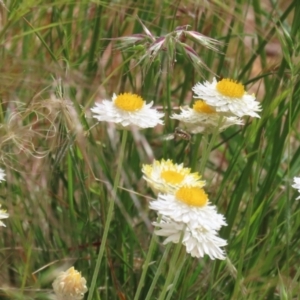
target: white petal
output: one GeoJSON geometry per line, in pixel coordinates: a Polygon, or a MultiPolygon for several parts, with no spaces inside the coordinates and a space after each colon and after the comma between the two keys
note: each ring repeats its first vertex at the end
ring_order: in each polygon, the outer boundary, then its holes
{"type": "Polygon", "coordinates": [[[113,101],[103,100],[102,103],[95,103],[95,106],[90,110],[94,113],[93,117],[100,121],[112,122],[117,124],[125,129],[132,125],[136,126],[142,129],[145,128],[150,128],[154,127],[159,124],[163,124],[163,120],[160,119],[164,116],[164,113],[160,113],[156,110],[152,108],[153,102],[146,104],[139,110],[132,112],[126,111],[119,108],[114,105],[114,100],[118,97],[114,94],[112,98],[113,101]]]}
{"type": "Polygon", "coordinates": [[[227,225],[223,215],[217,213],[215,206],[209,205],[209,204],[203,207],[197,207],[188,205],[176,199],[175,195],[170,195],[158,194],[158,199],[154,201],[151,201],[149,205],[150,209],[157,210],[158,214],[172,218],[174,221],[189,224],[189,226],[193,228],[202,227],[208,230],[219,230],[223,226],[227,225]]]}
{"type": "Polygon", "coordinates": [[[219,93],[216,88],[217,82],[215,78],[214,78],[211,84],[207,81],[202,84],[198,82],[193,88],[194,93],[196,94],[195,98],[199,98],[203,100],[210,106],[214,107],[217,112],[228,114],[228,116],[233,115],[238,117],[249,116],[261,118],[257,113],[257,112],[261,111],[260,103],[256,101],[254,95],[250,95],[246,93],[240,98],[234,98],[225,96],[219,93]]]}
{"type": "Polygon", "coordinates": [[[206,254],[210,256],[211,259],[225,259],[225,255],[223,250],[220,248],[227,245],[225,240],[218,237],[216,231],[212,230],[207,230],[201,227],[195,228],[191,228],[186,224],[174,221],[169,218],[164,217],[160,223],[154,222],[153,224],[161,229],[155,231],[156,235],[168,237],[164,240],[164,244],[171,242],[178,243],[182,234],[183,230],[185,230],[183,236],[182,243],[186,248],[187,253],[189,253],[194,257],[202,257],[206,254]]]}

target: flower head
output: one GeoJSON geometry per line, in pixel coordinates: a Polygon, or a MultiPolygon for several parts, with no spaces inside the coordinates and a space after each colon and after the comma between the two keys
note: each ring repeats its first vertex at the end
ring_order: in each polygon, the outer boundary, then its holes
{"type": "Polygon", "coordinates": [[[84,295],[87,291],[86,281],[84,277],[82,277],[80,273],[73,268],[75,267],[70,267],[67,271],[63,272],[61,272],[55,280],[52,285],[55,293],[59,300],[78,300],[83,299],[84,295]]]}
{"type": "Polygon", "coordinates": [[[165,115],[159,112],[152,108],[153,102],[146,104],[144,100],[139,96],[135,94],[128,93],[124,93],[117,96],[114,94],[111,101],[105,100],[101,103],[96,103],[94,107],[90,110],[95,114],[94,118],[98,119],[98,121],[103,121],[116,123],[120,127],[124,129],[134,125],[140,128],[150,128],[154,127],[158,124],[163,124],[163,120],[159,120],[165,115]]]}
{"type": "MultiPolygon", "coordinates": [[[[1,208],[1,204],[0,206],[0,219],[5,219],[9,217],[9,214],[5,212],[7,211],[2,209],[1,208]]],[[[6,227],[6,226],[1,220],[0,222],[0,226],[2,226],[6,227]]]]}
{"type": "Polygon", "coordinates": [[[184,168],[182,164],[175,164],[170,160],[165,160],[157,161],[155,160],[152,165],[143,165],[142,170],[144,174],[143,177],[148,183],[153,190],[157,192],[168,193],[174,193],[176,190],[184,185],[194,187],[202,187],[205,185],[205,181],[200,180],[201,176],[196,172],[192,174],[190,168],[184,168]]]}
{"type": "Polygon", "coordinates": [[[209,204],[208,196],[207,195],[202,188],[196,187],[180,187],[174,195],[168,194],[158,194],[158,199],[154,201],[150,202],[150,209],[156,210],[158,214],[169,218],[176,222],[187,224],[190,229],[202,228],[206,230],[219,230],[222,226],[227,225],[223,215],[217,213],[215,206],[209,204]]]}
{"type": "Polygon", "coordinates": [[[5,175],[4,169],[3,171],[0,167],[0,182],[3,181],[5,181],[5,177],[4,179],[5,175]]]}
{"type": "MultiPolygon", "coordinates": [[[[294,177],[293,181],[294,179],[294,184],[291,186],[296,189],[297,189],[300,194],[300,177],[294,177]]],[[[300,198],[300,196],[295,199],[298,200],[300,199],[300,198]]]]}
{"type": "Polygon", "coordinates": [[[153,225],[160,229],[155,230],[155,234],[159,236],[163,236],[167,237],[164,241],[164,245],[170,242],[177,243],[180,241],[181,236],[183,234],[182,243],[186,248],[187,253],[190,253],[192,257],[203,257],[206,253],[212,260],[217,259],[225,259],[224,251],[220,247],[227,245],[227,241],[217,236],[216,230],[210,230],[206,228],[200,226],[195,228],[191,227],[187,224],[182,222],[176,222],[170,218],[164,217],[160,222],[153,222],[153,225]]]}
{"type": "Polygon", "coordinates": [[[202,257],[207,254],[213,259],[225,259],[224,253],[221,247],[226,245],[226,241],[217,236],[217,231],[226,223],[223,215],[217,213],[215,206],[209,205],[208,197],[203,188],[183,186],[176,191],[174,195],[166,194],[158,194],[158,199],[154,201],[150,202],[150,209],[156,210],[162,217],[161,223],[155,222],[153,223],[158,229],[154,232],[158,235],[167,237],[164,242],[164,244],[169,242],[178,243],[182,235],[182,244],[186,247],[186,251],[194,257],[202,257]]]}
{"type": "Polygon", "coordinates": [[[256,100],[254,95],[249,95],[245,90],[243,85],[234,81],[230,79],[223,79],[219,82],[214,78],[211,84],[207,80],[204,84],[198,83],[193,87],[193,90],[196,95],[195,98],[200,98],[204,100],[208,105],[214,107],[217,112],[223,113],[228,116],[233,116],[242,117],[244,116],[261,117],[256,113],[261,110],[260,104],[256,100]]]}
{"type": "Polygon", "coordinates": [[[173,119],[176,119],[182,122],[185,126],[188,131],[195,134],[200,133],[212,133],[216,128],[220,132],[232,125],[244,125],[241,119],[237,117],[229,117],[223,116],[216,112],[215,108],[209,106],[202,100],[197,100],[194,104],[192,108],[186,106],[180,108],[182,113],[178,114],[174,114],[170,117],[173,119]]]}

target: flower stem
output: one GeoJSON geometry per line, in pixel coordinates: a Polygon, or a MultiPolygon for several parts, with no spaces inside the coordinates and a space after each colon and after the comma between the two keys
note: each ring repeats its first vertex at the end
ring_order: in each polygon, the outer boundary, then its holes
{"type": "Polygon", "coordinates": [[[209,142],[208,141],[208,136],[207,134],[204,136],[205,146],[203,146],[203,154],[201,159],[200,170],[200,174],[204,174],[205,166],[209,157],[209,155],[214,145],[218,134],[219,134],[219,130],[220,126],[222,123],[223,117],[221,116],[219,120],[218,125],[213,132],[213,133],[209,142]]]}
{"type": "Polygon", "coordinates": [[[145,300],[148,300],[153,299],[152,294],[162,270],[162,268],[165,264],[165,262],[168,256],[168,254],[172,245],[173,244],[169,243],[166,248],[164,252],[163,256],[160,261],[159,265],[155,273],[155,277],[153,278],[152,283],[149,289],[146,297],[145,300]]]}
{"type": "MultiPolygon", "coordinates": [[[[142,274],[139,282],[137,290],[135,295],[134,300],[138,300],[143,286],[144,286],[144,282],[147,272],[149,266],[150,260],[152,256],[157,237],[155,236],[154,232],[153,232],[149,248],[145,261],[142,268],[143,268],[142,274]]],[[[158,223],[159,223],[161,219],[161,215],[158,219],[158,223]]]]}
{"type": "Polygon", "coordinates": [[[124,158],[126,142],[128,134],[128,130],[123,130],[122,137],[121,147],[120,152],[116,174],[113,187],[113,190],[110,197],[109,198],[109,206],[107,214],[107,218],[105,223],[104,230],[102,238],[98,256],[91,283],[88,296],[88,300],[91,300],[93,296],[96,283],[105,248],[109,229],[113,214],[115,201],[114,200],[114,196],[116,193],[117,188],[119,184],[122,166],[124,158]]]}
{"type": "Polygon", "coordinates": [[[175,248],[172,254],[171,260],[170,261],[168,274],[162,291],[158,299],[159,300],[165,300],[165,297],[167,292],[169,288],[171,283],[176,275],[174,276],[175,275],[178,268],[181,264],[179,259],[178,258],[181,250],[184,253],[182,247],[182,242],[186,228],[184,228],[181,234],[181,235],[180,239],[175,248]]]}
{"type": "Polygon", "coordinates": [[[173,293],[176,287],[177,282],[179,278],[179,276],[184,265],[185,260],[186,256],[186,250],[182,248],[181,251],[179,258],[177,262],[177,266],[176,271],[172,285],[171,289],[170,289],[167,297],[166,300],[170,300],[173,293]]]}
{"type": "Polygon", "coordinates": [[[209,135],[205,134],[202,140],[202,155],[200,164],[200,168],[199,173],[203,176],[204,171],[207,159],[208,159],[208,155],[210,154],[207,153],[208,143],[209,143],[208,140],[208,136],[209,135]]]}
{"type": "Polygon", "coordinates": [[[197,134],[195,143],[193,147],[193,151],[191,153],[191,162],[190,166],[193,172],[197,171],[197,164],[199,152],[199,148],[201,143],[202,135],[198,135],[197,134]]]}

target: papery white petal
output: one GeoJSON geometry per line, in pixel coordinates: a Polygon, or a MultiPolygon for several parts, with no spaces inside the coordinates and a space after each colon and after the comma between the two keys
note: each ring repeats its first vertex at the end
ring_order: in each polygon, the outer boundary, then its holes
{"type": "Polygon", "coordinates": [[[79,300],[83,299],[84,295],[87,291],[86,281],[84,277],[82,277],[80,273],[73,268],[75,267],[70,267],[67,271],[63,272],[61,272],[55,280],[52,285],[55,293],[58,299],[59,300],[79,300]]]}
{"type": "MultiPolygon", "coordinates": [[[[1,209],[1,204],[0,206],[0,220],[3,219],[5,219],[9,217],[9,215],[6,211],[6,210],[1,209]]],[[[0,226],[2,226],[6,227],[6,226],[1,220],[0,222],[0,226]]]]}
{"type": "Polygon", "coordinates": [[[205,185],[205,181],[200,180],[201,176],[196,172],[191,172],[191,169],[183,167],[183,164],[175,164],[170,160],[166,160],[162,159],[161,161],[154,160],[153,165],[143,165],[142,170],[143,174],[143,178],[147,181],[149,185],[153,190],[157,192],[174,193],[174,191],[183,186],[200,187],[200,188],[205,185]],[[176,173],[181,174],[183,178],[181,182],[175,183],[169,182],[162,177],[162,173],[165,171],[172,171],[176,173]]]}
{"type": "Polygon", "coordinates": [[[0,182],[3,181],[5,181],[5,177],[6,175],[3,169],[0,168],[0,182]]]}
{"type": "Polygon", "coordinates": [[[208,105],[214,107],[217,112],[225,113],[229,116],[233,115],[239,117],[248,116],[260,118],[260,116],[256,113],[262,110],[259,102],[257,102],[255,96],[246,93],[240,98],[235,98],[223,95],[216,89],[217,81],[214,77],[212,82],[205,81],[204,83],[197,83],[193,88],[194,93],[196,94],[195,98],[200,98],[204,100],[208,105]]]}
{"type": "Polygon", "coordinates": [[[213,132],[217,129],[221,132],[233,125],[243,125],[243,121],[237,117],[229,117],[221,115],[218,113],[207,113],[197,112],[193,109],[189,107],[181,107],[181,114],[174,114],[169,118],[176,119],[182,122],[185,127],[185,129],[191,133],[195,134],[200,133],[205,133],[209,134],[213,132]]]}
{"type": "Polygon", "coordinates": [[[190,253],[192,257],[196,257],[198,258],[203,257],[206,253],[212,259],[225,259],[225,252],[220,248],[227,245],[227,241],[217,236],[217,232],[214,230],[208,230],[202,227],[194,228],[189,227],[189,225],[181,222],[176,222],[170,218],[164,217],[159,223],[155,222],[152,224],[160,229],[155,230],[155,235],[167,237],[164,241],[164,245],[170,242],[174,243],[178,243],[180,240],[180,238],[183,234],[182,243],[186,248],[187,253],[190,253]]]}
{"type": "Polygon", "coordinates": [[[95,103],[95,106],[90,110],[94,113],[93,117],[99,121],[103,121],[115,123],[124,129],[128,129],[132,125],[136,126],[141,129],[154,127],[159,124],[163,124],[163,120],[160,119],[165,115],[159,112],[155,109],[152,108],[153,102],[146,104],[145,102],[141,109],[134,111],[129,111],[123,110],[117,107],[114,102],[117,97],[114,93],[112,101],[108,100],[104,100],[100,103],[95,103]]]}
{"type": "Polygon", "coordinates": [[[176,199],[175,195],[165,194],[158,194],[158,199],[154,201],[151,201],[149,205],[150,209],[156,210],[158,214],[168,217],[177,222],[181,222],[187,224],[192,228],[196,228],[201,227],[207,230],[219,230],[223,226],[227,225],[224,217],[222,214],[218,214],[215,206],[209,204],[203,207],[198,207],[189,205],[180,201],[176,199]]]}
{"type": "MultiPolygon", "coordinates": [[[[297,189],[300,194],[300,177],[294,177],[293,181],[294,179],[294,184],[291,186],[296,189],[297,189]]],[[[300,199],[300,198],[300,196],[295,199],[298,200],[300,199]]]]}

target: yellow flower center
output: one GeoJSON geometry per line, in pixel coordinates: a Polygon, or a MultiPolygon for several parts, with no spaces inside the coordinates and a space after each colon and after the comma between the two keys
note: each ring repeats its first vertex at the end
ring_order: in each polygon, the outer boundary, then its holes
{"type": "Polygon", "coordinates": [[[178,172],[169,170],[166,170],[161,172],[161,178],[165,180],[167,183],[174,184],[178,184],[182,182],[184,178],[184,175],[178,172]]]}
{"type": "Polygon", "coordinates": [[[76,285],[81,283],[81,275],[77,272],[78,273],[74,272],[70,272],[72,273],[68,274],[68,277],[65,278],[65,283],[68,287],[72,287],[72,288],[76,285]]]}
{"type": "Polygon", "coordinates": [[[188,205],[193,206],[202,207],[206,205],[208,201],[208,197],[204,190],[202,188],[194,187],[181,187],[176,193],[176,198],[182,202],[188,205]]]}
{"type": "Polygon", "coordinates": [[[125,93],[118,95],[116,99],[115,98],[114,103],[119,109],[131,112],[139,110],[143,107],[144,103],[143,99],[139,96],[135,94],[128,93],[125,93]]]}
{"type": "Polygon", "coordinates": [[[220,93],[225,96],[226,96],[233,98],[241,98],[244,94],[245,93],[244,86],[241,84],[231,79],[223,79],[217,83],[216,88],[218,91],[220,93]]]}
{"type": "Polygon", "coordinates": [[[194,110],[199,113],[204,113],[211,114],[215,113],[215,110],[209,106],[202,100],[198,100],[194,103],[193,108],[194,110]]]}
{"type": "Polygon", "coordinates": [[[72,267],[65,272],[61,272],[55,280],[52,285],[55,293],[57,297],[57,299],[83,299],[83,294],[87,292],[88,288],[87,290],[86,282],[85,278],[81,276],[81,274],[72,267]]]}

